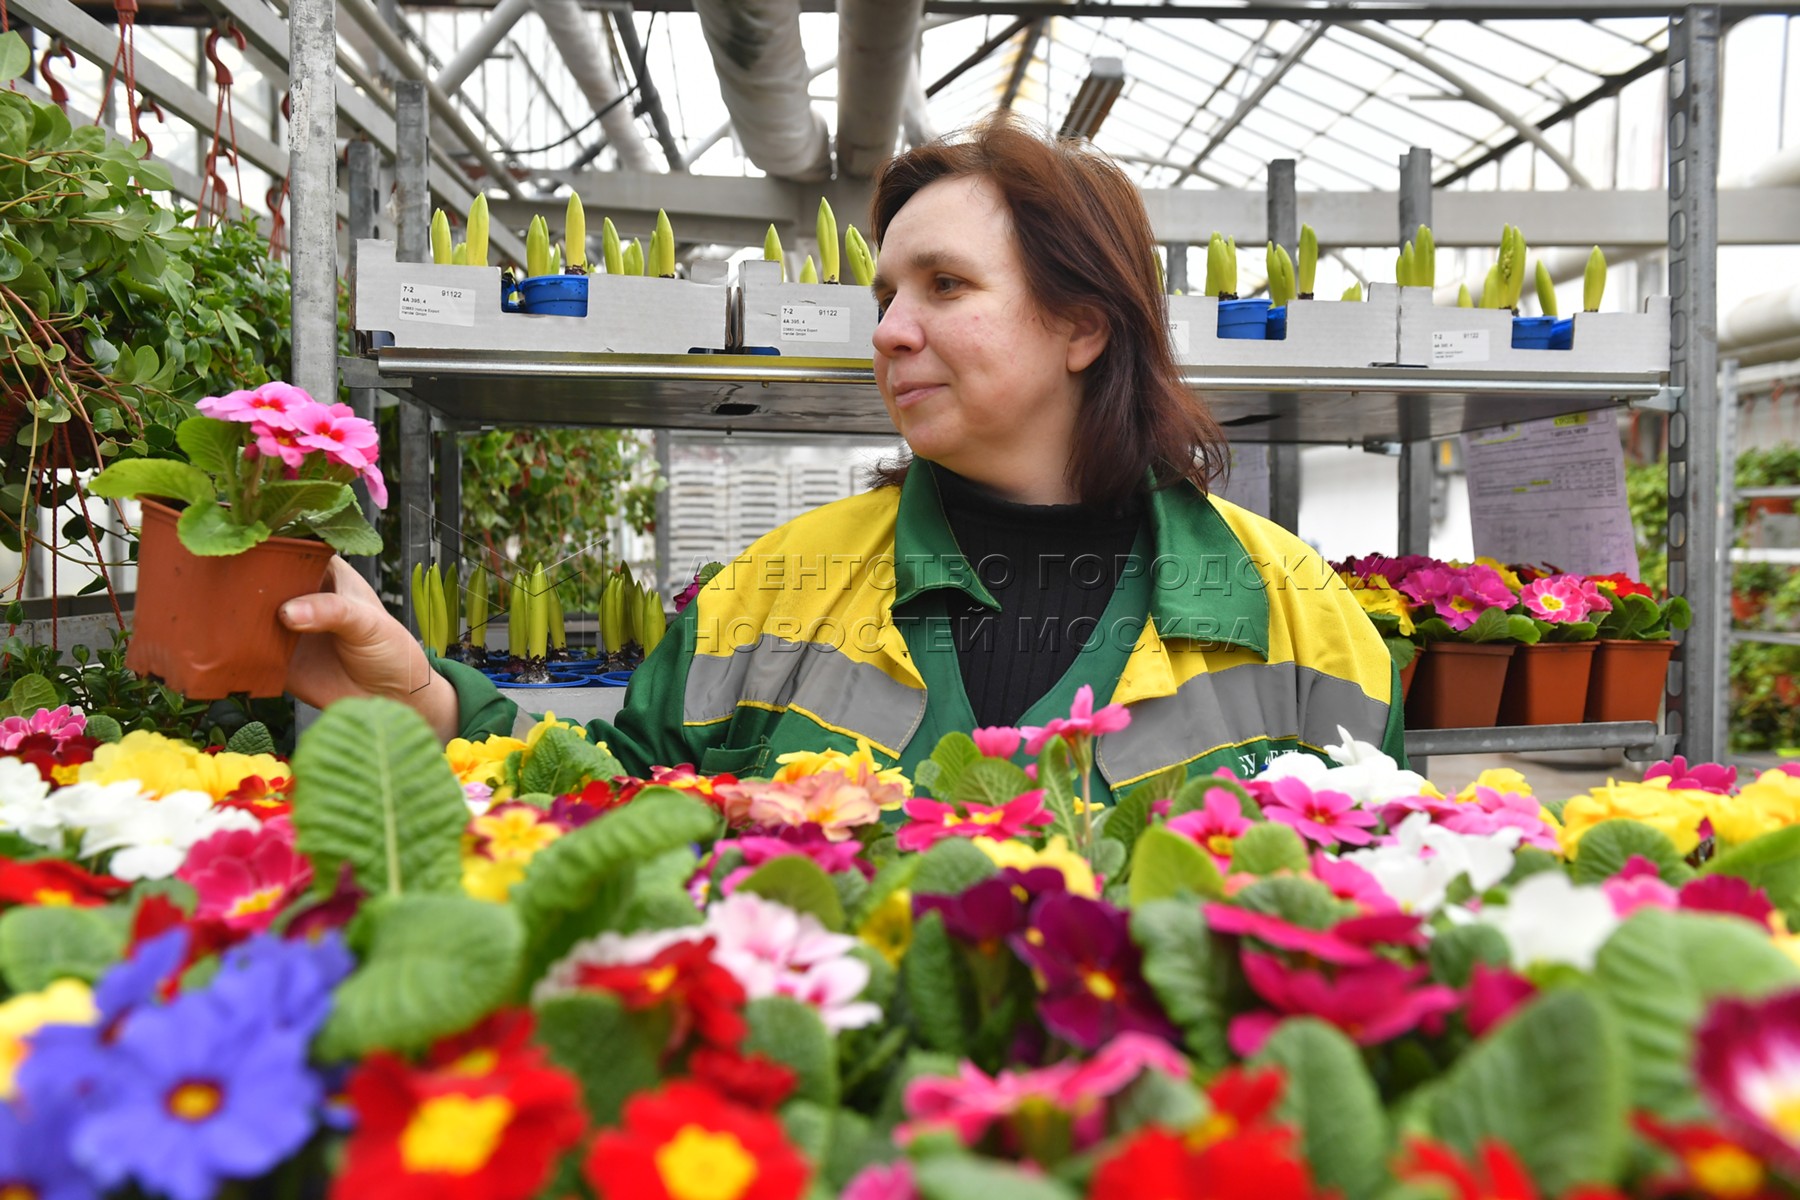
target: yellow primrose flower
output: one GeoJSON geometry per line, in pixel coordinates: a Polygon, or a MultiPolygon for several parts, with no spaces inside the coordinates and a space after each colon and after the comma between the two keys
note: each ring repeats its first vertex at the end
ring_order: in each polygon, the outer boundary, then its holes
{"type": "Polygon", "coordinates": [[[1726,843],[1734,845],[1749,841],[1760,835],[1800,823],[1800,779],[1780,771],[1772,770],[1764,773],[1733,796],[1711,795],[1710,815],[1715,833],[1726,843]]]}
{"type": "Polygon", "coordinates": [[[877,951],[890,965],[898,967],[910,946],[913,934],[910,890],[899,887],[889,894],[873,911],[857,932],[858,937],[877,951]]]}
{"type": "Polygon", "coordinates": [[[0,1004],[0,1099],[11,1101],[16,1096],[16,1073],[29,1051],[28,1038],[45,1025],[93,1025],[99,1020],[99,1014],[88,985],[78,980],[65,978],[57,980],[41,991],[17,995],[0,1004]]]}
{"type": "Polygon", "coordinates": [[[1383,576],[1375,575],[1364,578],[1349,572],[1341,572],[1340,577],[1350,589],[1364,611],[1372,616],[1384,615],[1396,618],[1401,636],[1410,636],[1415,630],[1410,605],[1406,598],[1389,586],[1383,576]]]}
{"type": "Polygon", "coordinates": [[[209,755],[187,742],[148,731],[136,731],[126,734],[119,742],[98,746],[93,760],[81,766],[78,775],[80,782],[114,783],[134,779],[145,792],[158,797],[176,791],[202,791],[219,800],[231,794],[248,778],[256,775],[267,781],[292,776],[290,767],[271,755],[248,755],[225,751],[209,755]]]}
{"type": "Polygon", "coordinates": [[[865,772],[874,775],[880,782],[901,788],[901,799],[889,808],[896,808],[912,795],[910,782],[898,766],[882,768],[876,763],[871,745],[867,740],[858,738],[856,751],[850,755],[837,750],[789,752],[778,757],[780,768],[772,778],[773,782],[784,783],[828,771],[842,772],[849,780],[860,780],[865,772]]]}
{"type": "Polygon", "coordinates": [[[460,782],[465,784],[473,782],[496,784],[501,780],[505,760],[510,753],[524,750],[527,744],[519,739],[506,736],[491,736],[482,741],[474,742],[458,737],[451,740],[445,747],[445,757],[460,782]]]}
{"type": "Polygon", "coordinates": [[[1491,768],[1481,772],[1477,778],[1458,793],[1455,798],[1459,802],[1473,802],[1477,797],[1477,788],[1485,787],[1503,794],[1533,795],[1530,783],[1522,773],[1509,768],[1491,768]]]}
{"type": "Polygon", "coordinates": [[[464,856],[462,883],[464,891],[473,898],[496,903],[506,903],[511,887],[523,879],[526,871],[526,862],[516,859],[494,859],[478,855],[464,856]]]}
{"type": "Polygon", "coordinates": [[[1665,833],[1683,856],[1693,851],[1699,842],[1698,826],[1710,815],[1712,794],[1696,790],[1669,790],[1667,777],[1643,782],[1620,782],[1613,780],[1567,802],[1563,810],[1560,840],[1565,857],[1576,858],[1581,836],[1595,825],[1610,819],[1629,819],[1639,821],[1665,833]]]}
{"type": "Polygon", "coordinates": [[[527,862],[540,850],[561,835],[561,828],[542,819],[540,813],[527,805],[521,804],[474,818],[469,822],[469,831],[484,842],[487,853],[495,860],[527,862]]]}
{"type": "Polygon", "coordinates": [[[1490,557],[1481,556],[1476,558],[1475,564],[1488,567],[1495,571],[1508,588],[1516,593],[1522,591],[1524,585],[1516,573],[1506,565],[1490,557]]]}
{"type": "Polygon", "coordinates": [[[1042,850],[1035,849],[1026,842],[979,837],[972,840],[997,866],[1025,871],[1040,867],[1059,870],[1063,876],[1066,888],[1071,894],[1088,898],[1097,898],[1099,893],[1096,879],[1091,866],[1084,858],[1070,849],[1064,837],[1058,835],[1050,838],[1042,850]]]}
{"type": "Polygon", "coordinates": [[[572,721],[557,721],[554,713],[547,711],[540,722],[528,731],[525,743],[527,749],[532,749],[550,728],[558,728],[570,730],[583,739],[587,738],[587,731],[584,726],[572,721]]]}

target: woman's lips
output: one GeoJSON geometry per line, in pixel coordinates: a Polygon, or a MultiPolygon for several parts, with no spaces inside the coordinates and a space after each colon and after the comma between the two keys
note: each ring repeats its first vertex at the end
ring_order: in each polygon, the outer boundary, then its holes
{"type": "Polygon", "coordinates": [[[915,384],[896,389],[895,396],[896,406],[902,408],[911,407],[942,388],[942,384],[915,384]]]}

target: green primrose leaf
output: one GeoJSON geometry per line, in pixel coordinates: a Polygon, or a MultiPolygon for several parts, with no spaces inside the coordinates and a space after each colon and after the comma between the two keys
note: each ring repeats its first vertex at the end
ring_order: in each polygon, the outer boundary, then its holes
{"type": "Polygon", "coordinates": [[[841,933],[845,924],[844,909],[831,878],[811,859],[797,855],[784,855],[763,864],[737,885],[737,890],[750,892],[815,917],[829,930],[841,933]]]}
{"type": "Polygon", "coordinates": [[[1271,822],[1256,824],[1237,838],[1232,856],[1233,872],[1245,872],[1256,875],[1270,875],[1280,871],[1305,872],[1309,863],[1304,843],[1291,827],[1271,822]]]}
{"type": "Polygon", "coordinates": [[[1574,882],[1597,884],[1618,874],[1632,857],[1640,856],[1654,863],[1663,882],[1678,887],[1692,878],[1694,873],[1674,844],[1663,832],[1642,822],[1626,819],[1610,819],[1599,823],[1581,835],[1579,854],[1571,866],[1574,882]]]}
{"type": "Polygon", "coordinates": [[[201,470],[214,474],[223,474],[234,469],[242,450],[244,425],[204,416],[196,416],[183,421],[175,430],[176,442],[192,464],[201,470]]]}
{"type": "MultiPolygon", "coordinates": [[[[242,553],[267,540],[272,531],[259,520],[247,526],[237,524],[227,511],[210,502],[192,504],[183,510],[177,521],[177,533],[183,545],[192,553],[199,556],[226,556],[242,553]]],[[[129,463],[120,463],[115,466],[125,466],[129,463]]]]}
{"type": "Polygon", "coordinates": [[[123,956],[128,932],[118,921],[108,919],[104,909],[70,907],[33,907],[19,906],[0,914],[0,975],[14,994],[40,991],[59,978],[74,978],[91,983],[123,956]]]}
{"type": "Polygon", "coordinates": [[[88,484],[88,490],[95,495],[111,499],[162,497],[182,501],[195,506],[211,506],[216,497],[211,479],[201,470],[189,464],[167,459],[131,459],[108,466],[88,484]]]}
{"type": "Polygon", "coordinates": [[[1219,944],[1210,936],[1198,903],[1188,900],[1153,900],[1130,910],[1131,939],[1143,950],[1143,975],[1173,1021],[1182,1029],[1186,1047],[1203,1066],[1222,1067],[1230,1060],[1226,1039],[1227,999],[1227,973],[1236,956],[1220,953],[1219,944]]]}
{"type": "Polygon", "coordinates": [[[660,1059],[669,1039],[671,1020],[664,1006],[629,1013],[615,994],[585,991],[554,996],[537,1003],[535,1033],[554,1063],[574,1076],[581,1085],[585,1109],[596,1126],[617,1123],[624,1102],[634,1093],[654,1088],[662,1078],[660,1059]]]}
{"type": "Polygon", "coordinates": [[[1146,829],[1137,839],[1129,880],[1130,897],[1133,907],[1151,901],[1186,895],[1196,898],[1218,899],[1224,895],[1223,879],[1211,856],[1190,839],[1161,826],[1146,829]]]}
{"type": "Polygon", "coordinates": [[[1300,1127],[1304,1154],[1321,1189],[1336,1189],[1348,1200],[1368,1200],[1385,1185],[1392,1136],[1379,1094],[1357,1046],[1335,1027],[1312,1018],[1285,1020],[1274,1032],[1252,1062],[1279,1066],[1286,1081],[1278,1116],[1300,1127]]]}
{"type": "Polygon", "coordinates": [[[383,547],[382,538],[363,516],[357,507],[352,505],[323,518],[308,519],[304,522],[318,538],[324,541],[340,554],[348,556],[380,554],[383,547]]]}
{"type": "Polygon", "coordinates": [[[835,1042],[815,1008],[790,997],[776,995],[751,1000],[743,1010],[750,1031],[744,1042],[744,1051],[762,1053],[793,1069],[798,1077],[795,1098],[835,1107],[839,1098],[838,1056],[835,1042]]]}

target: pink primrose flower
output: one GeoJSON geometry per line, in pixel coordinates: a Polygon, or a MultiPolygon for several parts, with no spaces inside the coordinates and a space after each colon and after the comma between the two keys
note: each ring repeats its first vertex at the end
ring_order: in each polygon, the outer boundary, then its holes
{"type": "Polygon", "coordinates": [[[1744,879],[1722,875],[1703,875],[1690,880],[1682,886],[1678,894],[1678,905],[1683,910],[1709,912],[1742,917],[1767,930],[1769,917],[1776,911],[1765,890],[1744,879]]]}
{"type": "Polygon", "coordinates": [[[1355,903],[1369,913],[1394,913],[1400,911],[1398,903],[1384,891],[1373,874],[1354,863],[1337,859],[1322,851],[1317,851],[1312,856],[1311,873],[1339,899],[1355,903]]]}
{"type": "Polygon", "coordinates": [[[291,428],[283,426],[273,426],[259,419],[251,424],[255,448],[260,455],[266,457],[278,457],[288,468],[299,468],[309,450],[299,442],[300,435],[291,428]]]}
{"type": "Polygon", "coordinates": [[[960,814],[956,805],[918,797],[907,800],[903,807],[910,822],[896,834],[899,848],[906,851],[922,851],[948,837],[986,837],[1002,840],[1016,838],[1035,828],[1051,824],[1054,816],[1044,809],[1044,790],[1032,789],[1001,805],[965,804],[960,814]]]}
{"type": "Polygon", "coordinates": [[[1130,716],[1122,704],[1110,704],[1096,712],[1093,707],[1094,699],[1092,687],[1084,684],[1078,690],[1068,718],[1055,718],[1042,727],[1021,727],[1020,732],[1026,739],[1025,749],[1028,754],[1036,755],[1052,738],[1060,735],[1066,739],[1078,737],[1095,737],[1122,730],[1130,724],[1130,716]]]}
{"type": "Polygon", "coordinates": [[[1024,736],[1020,730],[1012,727],[994,726],[973,729],[971,736],[981,754],[987,757],[1009,760],[1016,752],[1024,736]]]}
{"type": "Polygon", "coordinates": [[[1793,1114],[1800,1110],[1800,991],[1791,990],[1760,1000],[1725,999],[1714,1003],[1697,1032],[1693,1060],[1701,1095],[1729,1131],[1742,1139],[1745,1146],[1786,1176],[1800,1171],[1800,1135],[1795,1129],[1793,1114]]]}
{"type": "Polygon", "coordinates": [[[273,381],[250,391],[235,391],[224,397],[203,399],[195,405],[202,413],[220,419],[242,422],[260,422],[273,428],[293,429],[295,420],[309,408],[320,407],[308,393],[293,385],[280,381],[273,381]]]}
{"type": "Polygon", "coordinates": [[[83,734],[85,729],[85,718],[80,709],[62,705],[53,709],[45,708],[39,709],[29,717],[8,717],[0,721],[0,751],[15,752],[28,736],[46,734],[58,743],[83,734]]]}
{"type": "Polygon", "coordinates": [[[371,461],[359,474],[368,489],[371,499],[377,508],[385,509],[389,501],[384,477],[377,464],[371,461]]]}
{"type": "Polygon", "coordinates": [[[1378,957],[1365,946],[1354,944],[1331,931],[1316,930],[1296,925],[1276,916],[1230,905],[1214,903],[1205,906],[1205,916],[1208,927],[1218,933],[1252,937],[1278,949],[1306,955],[1319,961],[1339,965],[1358,965],[1373,962],[1378,957]]]}
{"type": "Polygon", "coordinates": [[[245,935],[265,931],[287,904],[310,884],[313,875],[308,861],[294,849],[292,826],[285,817],[276,817],[254,829],[220,831],[192,845],[176,877],[194,887],[198,898],[196,916],[221,920],[232,930],[245,935]]]}
{"type": "MultiPolygon", "coordinates": [[[[1670,779],[1669,790],[1699,790],[1721,795],[1731,795],[1737,782],[1737,767],[1708,762],[1688,764],[1684,756],[1676,755],[1672,759],[1655,763],[1644,772],[1644,781],[1666,777],[1670,779]]],[[[1800,774],[1800,764],[1785,764],[1796,767],[1794,774],[1800,774]]]]}
{"type": "Polygon", "coordinates": [[[1527,612],[1540,619],[1553,624],[1569,624],[1586,620],[1592,607],[1592,601],[1598,597],[1597,590],[1582,577],[1571,575],[1552,575],[1535,580],[1524,587],[1520,599],[1527,612]]]}
{"type": "Polygon", "coordinates": [[[843,771],[822,771],[783,782],[750,781],[735,785],[735,790],[749,796],[746,814],[752,824],[768,826],[797,826],[816,823],[829,841],[840,842],[852,837],[852,829],[880,821],[884,791],[890,786],[870,777],[859,783],[851,781],[843,771]]]}
{"type": "Polygon", "coordinates": [[[851,1179],[840,1195],[840,1200],[918,1200],[919,1196],[910,1160],[900,1159],[890,1163],[875,1163],[867,1166],[851,1179]]]}
{"type": "Polygon", "coordinates": [[[376,459],[378,452],[378,436],[373,423],[356,416],[350,406],[339,404],[329,406],[315,405],[295,415],[294,424],[301,445],[326,452],[329,461],[360,471],[376,459]]]}
{"type": "Polygon", "coordinates": [[[1478,1037],[1484,1036],[1520,1006],[1536,994],[1537,988],[1527,979],[1503,967],[1495,967],[1483,962],[1477,962],[1473,965],[1468,992],[1467,1020],[1471,1031],[1478,1037]]]}
{"type": "Polygon", "coordinates": [[[1385,958],[1357,966],[1340,967],[1330,976],[1311,968],[1290,968],[1274,955],[1245,951],[1241,957],[1245,975],[1253,990],[1275,1011],[1246,1013],[1231,1020],[1227,1038],[1233,1053],[1250,1058],[1260,1049],[1285,1015],[1315,1016],[1337,1026],[1360,1045],[1377,1045],[1406,1033],[1423,1022],[1436,1021],[1461,1003],[1457,990],[1442,985],[1422,984],[1428,973],[1427,966],[1406,967],[1385,958]]]}
{"type": "Polygon", "coordinates": [[[1254,824],[1243,816],[1239,797],[1223,789],[1216,789],[1206,794],[1203,807],[1171,819],[1165,824],[1169,830],[1190,839],[1210,854],[1221,871],[1228,869],[1237,838],[1254,824]]]}
{"type": "Polygon", "coordinates": [[[1366,845],[1375,837],[1368,829],[1379,822],[1378,814],[1358,808],[1353,798],[1345,793],[1322,789],[1314,792],[1300,777],[1291,776],[1263,781],[1268,793],[1258,790],[1257,795],[1269,820],[1290,826],[1308,840],[1327,848],[1337,844],[1366,845]]]}
{"type": "Polygon", "coordinates": [[[722,840],[715,845],[716,853],[735,848],[743,854],[743,865],[723,878],[720,883],[721,895],[730,895],[741,881],[766,862],[785,856],[807,857],[828,874],[867,867],[860,858],[861,844],[853,839],[831,841],[818,826],[808,824],[800,827],[783,827],[782,836],[747,835],[734,839],[722,840]]]}
{"type": "Polygon", "coordinates": [[[1364,579],[1379,575],[1387,580],[1389,586],[1398,589],[1417,571],[1444,566],[1439,560],[1423,555],[1390,556],[1371,554],[1333,564],[1334,571],[1350,573],[1364,579]]]}
{"type": "Polygon", "coordinates": [[[1616,915],[1622,919],[1641,908],[1655,908],[1672,909],[1678,907],[1678,895],[1675,889],[1663,881],[1655,864],[1641,855],[1633,855],[1618,874],[1603,881],[1601,888],[1611,903],[1616,915]]]}

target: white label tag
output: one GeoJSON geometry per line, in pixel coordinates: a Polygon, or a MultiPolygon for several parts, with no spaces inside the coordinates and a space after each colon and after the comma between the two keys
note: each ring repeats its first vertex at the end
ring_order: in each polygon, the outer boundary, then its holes
{"type": "Polygon", "coordinates": [[[399,286],[398,316],[402,319],[432,324],[471,327],[476,323],[476,292],[472,287],[447,287],[403,282],[399,286]]]}
{"type": "Polygon", "coordinates": [[[1169,330],[1172,344],[1177,355],[1186,356],[1190,351],[1189,321],[1183,319],[1169,320],[1169,330]]]}
{"type": "Polygon", "coordinates": [[[1459,331],[1432,331],[1431,361],[1433,365],[1460,362],[1483,362],[1489,360],[1489,332],[1485,330],[1463,330],[1459,331]]]}
{"type": "Polygon", "coordinates": [[[816,341],[841,343],[849,340],[849,310],[847,306],[834,305],[784,304],[780,308],[780,333],[783,341],[816,341]]]}

